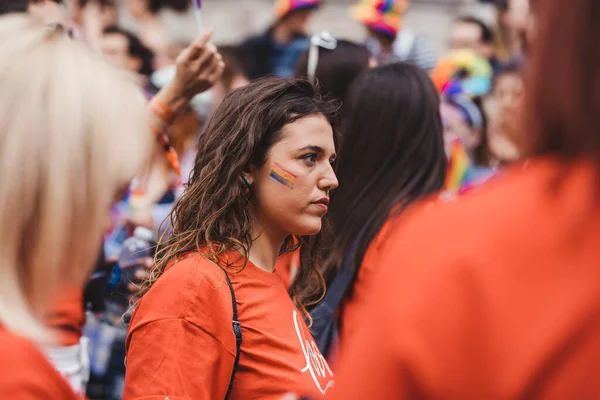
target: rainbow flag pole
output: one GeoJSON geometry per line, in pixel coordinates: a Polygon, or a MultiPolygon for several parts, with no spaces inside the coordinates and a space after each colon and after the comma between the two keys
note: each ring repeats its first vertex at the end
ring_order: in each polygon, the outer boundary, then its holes
{"type": "Polygon", "coordinates": [[[199,34],[201,35],[203,30],[201,16],[200,10],[202,5],[202,0],[192,0],[193,7],[197,25],[198,26],[199,34]]]}

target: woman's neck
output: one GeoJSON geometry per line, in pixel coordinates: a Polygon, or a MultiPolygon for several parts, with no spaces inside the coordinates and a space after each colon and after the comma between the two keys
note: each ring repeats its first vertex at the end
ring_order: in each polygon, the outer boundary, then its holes
{"type": "Polygon", "coordinates": [[[257,223],[254,223],[252,235],[254,239],[250,250],[249,259],[256,266],[268,272],[274,272],[277,259],[286,236],[281,234],[275,234],[257,223]]]}

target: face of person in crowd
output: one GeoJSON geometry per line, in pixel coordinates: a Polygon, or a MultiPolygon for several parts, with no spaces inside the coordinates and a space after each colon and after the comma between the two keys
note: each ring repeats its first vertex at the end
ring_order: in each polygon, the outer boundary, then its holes
{"type": "Polygon", "coordinates": [[[301,235],[313,235],[318,233],[322,226],[322,219],[328,211],[328,207],[330,191],[339,186],[332,165],[336,158],[332,127],[323,115],[310,115],[297,120],[284,126],[281,139],[271,147],[264,165],[259,168],[251,166],[246,178],[252,186],[255,196],[255,214],[260,224],[268,231],[277,232],[284,237],[290,234],[301,235]]]}
{"type": "Polygon", "coordinates": [[[528,28],[530,16],[529,0],[509,0],[509,8],[508,21],[511,27],[516,31],[521,32],[525,32],[528,28]]]}
{"type": "Polygon", "coordinates": [[[471,151],[481,144],[481,130],[471,127],[460,110],[449,104],[443,103],[440,107],[444,131],[444,140],[447,145],[456,139],[460,139],[467,151],[471,151]]]}
{"type": "Polygon", "coordinates": [[[148,14],[149,10],[148,5],[148,0],[126,0],[126,8],[128,13],[131,18],[135,19],[139,19],[143,17],[148,14]]]}
{"type": "Polygon", "coordinates": [[[285,22],[291,31],[298,35],[306,34],[310,20],[315,13],[315,9],[302,9],[304,10],[293,11],[285,20],[285,22]]]}
{"type": "Polygon", "coordinates": [[[502,114],[512,110],[517,109],[522,105],[524,94],[524,83],[522,77],[517,74],[506,74],[497,78],[497,79],[493,93],[493,99],[497,112],[502,114]]]}
{"type": "Polygon", "coordinates": [[[510,149],[515,155],[511,156],[507,156],[506,145],[503,146],[499,138],[512,144],[518,144],[522,141],[520,125],[521,120],[520,116],[524,98],[524,83],[522,78],[519,74],[513,73],[508,73],[498,77],[492,94],[493,104],[495,108],[495,113],[492,119],[492,130],[494,134],[490,139],[490,147],[493,153],[502,153],[502,159],[516,158],[514,145],[510,149]]]}
{"type": "Polygon", "coordinates": [[[483,43],[481,39],[483,33],[481,27],[477,24],[461,21],[457,21],[452,26],[450,38],[450,48],[453,50],[469,50],[474,52],[479,55],[483,55],[483,43]]]}
{"type": "Polygon", "coordinates": [[[133,57],[129,54],[129,44],[128,40],[124,35],[117,33],[103,34],[101,45],[104,57],[113,65],[120,69],[136,73],[139,71],[141,64],[141,60],[133,57]]]}
{"type": "Polygon", "coordinates": [[[28,7],[28,11],[31,16],[45,24],[50,24],[59,23],[63,25],[67,23],[66,18],[65,12],[61,5],[55,1],[49,0],[41,0],[43,1],[30,2],[28,7]]]}
{"type": "Polygon", "coordinates": [[[101,29],[105,28],[112,25],[116,25],[118,21],[118,13],[116,8],[113,4],[89,2],[82,8],[78,1],[71,1],[69,8],[71,23],[85,27],[89,24],[94,25],[99,25],[101,29]]]}

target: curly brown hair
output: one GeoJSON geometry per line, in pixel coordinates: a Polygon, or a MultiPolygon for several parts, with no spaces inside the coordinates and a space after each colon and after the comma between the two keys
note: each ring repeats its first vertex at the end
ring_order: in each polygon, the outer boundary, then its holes
{"type": "MultiPolygon", "coordinates": [[[[155,266],[150,270],[150,278],[143,284],[137,299],[145,294],[162,274],[168,264],[178,260],[187,253],[198,252],[208,259],[227,269],[233,265],[224,265],[221,255],[232,250],[239,252],[247,264],[249,251],[253,243],[251,205],[254,200],[252,192],[242,178],[243,172],[248,170],[249,165],[261,167],[266,162],[270,148],[281,139],[283,126],[306,116],[318,114],[323,115],[334,127],[334,119],[338,108],[336,104],[321,98],[310,83],[303,79],[262,78],[230,93],[216,110],[203,134],[199,137],[198,152],[188,185],[183,195],[176,203],[170,215],[170,220],[173,230],[165,245],[157,254],[155,266]]],[[[320,300],[326,288],[318,267],[322,230],[318,235],[307,237],[288,237],[280,252],[292,251],[300,247],[301,266],[290,291],[291,298],[302,313],[307,314],[306,308],[320,300]]],[[[322,227],[327,227],[326,220],[322,227]]]]}

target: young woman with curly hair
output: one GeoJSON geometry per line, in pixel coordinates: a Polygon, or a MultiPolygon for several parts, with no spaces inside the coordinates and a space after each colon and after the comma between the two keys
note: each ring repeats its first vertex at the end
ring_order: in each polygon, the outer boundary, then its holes
{"type": "Polygon", "coordinates": [[[332,372],[316,346],[304,321],[305,307],[323,294],[324,283],[317,266],[317,256],[324,216],[327,212],[330,193],[338,184],[332,165],[336,158],[333,125],[335,106],[322,100],[308,81],[266,78],[230,93],[216,111],[199,141],[195,165],[187,189],[172,211],[173,233],[141,291],[142,296],[133,315],[127,340],[127,372],[125,384],[125,399],[198,399],[247,398],[278,399],[287,392],[309,387],[318,396],[323,396],[333,384],[332,372]],[[274,269],[277,259],[282,252],[294,249],[293,242],[301,245],[301,267],[290,293],[274,269]]]}

